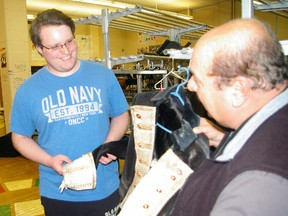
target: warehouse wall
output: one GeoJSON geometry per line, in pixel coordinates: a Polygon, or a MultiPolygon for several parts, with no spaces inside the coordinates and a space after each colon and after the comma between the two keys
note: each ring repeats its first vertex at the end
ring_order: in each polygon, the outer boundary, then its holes
{"type": "MultiPolygon", "coordinates": [[[[206,24],[214,26],[218,26],[232,19],[241,18],[241,1],[236,1],[226,0],[228,1],[223,1],[212,6],[195,10],[193,10],[190,12],[194,19],[202,23],[206,23],[206,24]]],[[[265,12],[254,10],[254,17],[261,19],[268,23],[276,33],[279,40],[288,40],[288,18],[283,17],[269,12],[265,12]]]]}

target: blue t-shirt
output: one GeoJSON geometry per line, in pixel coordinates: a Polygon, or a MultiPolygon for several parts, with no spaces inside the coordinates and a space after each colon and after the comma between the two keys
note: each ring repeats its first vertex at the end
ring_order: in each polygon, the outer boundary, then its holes
{"type": "MultiPolygon", "coordinates": [[[[38,133],[38,145],[52,156],[60,154],[67,155],[72,161],[91,151],[103,143],[108,133],[110,124],[110,119],[124,113],[128,108],[128,103],[119,84],[116,77],[112,71],[101,65],[93,62],[85,61],[80,61],[80,69],[69,77],[59,77],[52,74],[44,67],[24,82],[17,91],[14,100],[10,129],[13,132],[26,136],[32,136],[36,129],[38,133]]],[[[119,187],[119,180],[118,165],[116,161],[106,165],[99,164],[97,170],[97,178],[96,189],[92,190],[76,191],[68,189],[61,194],[59,190],[63,177],[50,168],[42,165],[39,166],[40,176],[40,195],[54,199],[73,201],[87,201],[100,200],[108,196],[119,187]]]]}

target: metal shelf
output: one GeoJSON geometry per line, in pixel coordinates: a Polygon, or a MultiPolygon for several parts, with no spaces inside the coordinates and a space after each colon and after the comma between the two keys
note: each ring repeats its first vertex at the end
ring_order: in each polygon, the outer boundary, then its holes
{"type": "MultiPolygon", "coordinates": [[[[75,20],[75,22],[81,24],[85,24],[102,25],[102,32],[104,37],[105,59],[103,62],[108,68],[112,68],[113,64],[120,64],[124,62],[120,60],[116,63],[112,61],[110,50],[109,31],[109,27],[131,31],[138,32],[149,35],[160,36],[167,36],[171,38],[171,40],[180,41],[180,38],[190,39],[192,40],[200,38],[202,35],[213,27],[194,21],[191,16],[189,19],[177,16],[172,13],[144,7],[137,6],[134,8],[127,8],[124,10],[109,13],[107,9],[103,9],[101,16],[92,16],[75,20]]],[[[127,59],[126,63],[129,61],[127,59]]]]}
{"type": "Polygon", "coordinates": [[[271,1],[263,0],[257,0],[262,4],[254,4],[255,11],[256,10],[267,12],[271,12],[280,16],[282,16],[286,18],[288,18],[288,1],[286,0],[271,1]]]}
{"type": "MultiPolygon", "coordinates": [[[[164,78],[167,73],[167,70],[128,70],[122,69],[124,70],[114,70],[112,71],[116,74],[121,74],[125,75],[130,74],[128,75],[132,74],[136,75],[137,79],[137,93],[143,92],[142,91],[142,75],[163,75],[164,78]]],[[[163,87],[166,88],[167,88],[168,84],[167,79],[163,79],[163,87]]]]}

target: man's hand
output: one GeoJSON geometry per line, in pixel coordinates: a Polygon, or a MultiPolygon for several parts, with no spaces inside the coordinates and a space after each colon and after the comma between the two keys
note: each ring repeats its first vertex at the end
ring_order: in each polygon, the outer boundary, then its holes
{"type": "Polygon", "coordinates": [[[49,162],[49,166],[55,170],[55,171],[61,175],[63,174],[62,169],[63,171],[63,164],[70,163],[72,162],[67,156],[63,155],[57,155],[55,156],[50,158],[49,162]]]}
{"type": "Polygon", "coordinates": [[[116,160],[117,158],[117,157],[111,154],[107,153],[107,157],[103,156],[99,159],[99,162],[105,165],[110,163],[111,162],[116,160]]]}
{"type": "Polygon", "coordinates": [[[200,121],[200,125],[192,129],[195,134],[200,134],[202,133],[206,135],[208,137],[210,146],[212,146],[217,147],[222,139],[224,135],[224,132],[218,127],[208,120],[204,118],[201,118],[200,121]]]}

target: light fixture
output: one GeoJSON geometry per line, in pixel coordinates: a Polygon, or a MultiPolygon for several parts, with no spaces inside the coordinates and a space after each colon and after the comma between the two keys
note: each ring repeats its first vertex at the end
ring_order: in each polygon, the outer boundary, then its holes
{"type": "MultiPolygon", "coordinates": [[[[99,15],[101,14],[101,10],[103,7],[95,5],[90,5],[83,3],[74,1],[74,2],[70,1],[66,1],[60,0],[62,1],[56,0],[26,0],[27,12],[30,13],[34,14],[35,11],[38,12],[53,8],[60,10],[67,14],[71,15],[71,17],[76,18],[86,17],[94,15],[99,15]]],[[[28,18],[32,18],[31,16],[28,18]]]]}
{"type": "MultiPolygon", "coordinates": [[[[182,14],[165,11],[161,11],[165,14],[172,15],[170,16],[175,16],[175,17],[187,20],[192,20],[193,18],[193,16],[182,14]]],[[[151,10],[148,10],[144,8],[145,9],[141,9],[142,12],[145,13],[153,15],[159,15],[159,14],[160,13],[156,12],[157,10],[156,8],[156,11],[151,10]]],[[[160,14],[161,17],[161,12],[160,14]]]]}
{"type": "Polygon", "coordinates": [[[106,6],[116,8],[120,8],[122,9],[135,7],[135,5],[122,3],[113,1],[109,1],[93,0],[71,0],[75,2],[80,2],[92,4],[103,6],[106,6]]]}
{"type": "Polygon", "coordinates": [[[259,1],[255,0],[253,2],[254,5],[262,5],[263,3],[259,1]]]}
{"type": "Polygon", "coordinates": [[[36,16],[32,14],[27,14],[27,20],[34,20],[36,16]]]}
{"type": "Polygon", "coordinates": [[[179,18],[185,19],[187,20],[191,20],[194,18],[192,16],[183,14],[177,14],[179,13],[175,14],[171,14],[179,18]]]}

